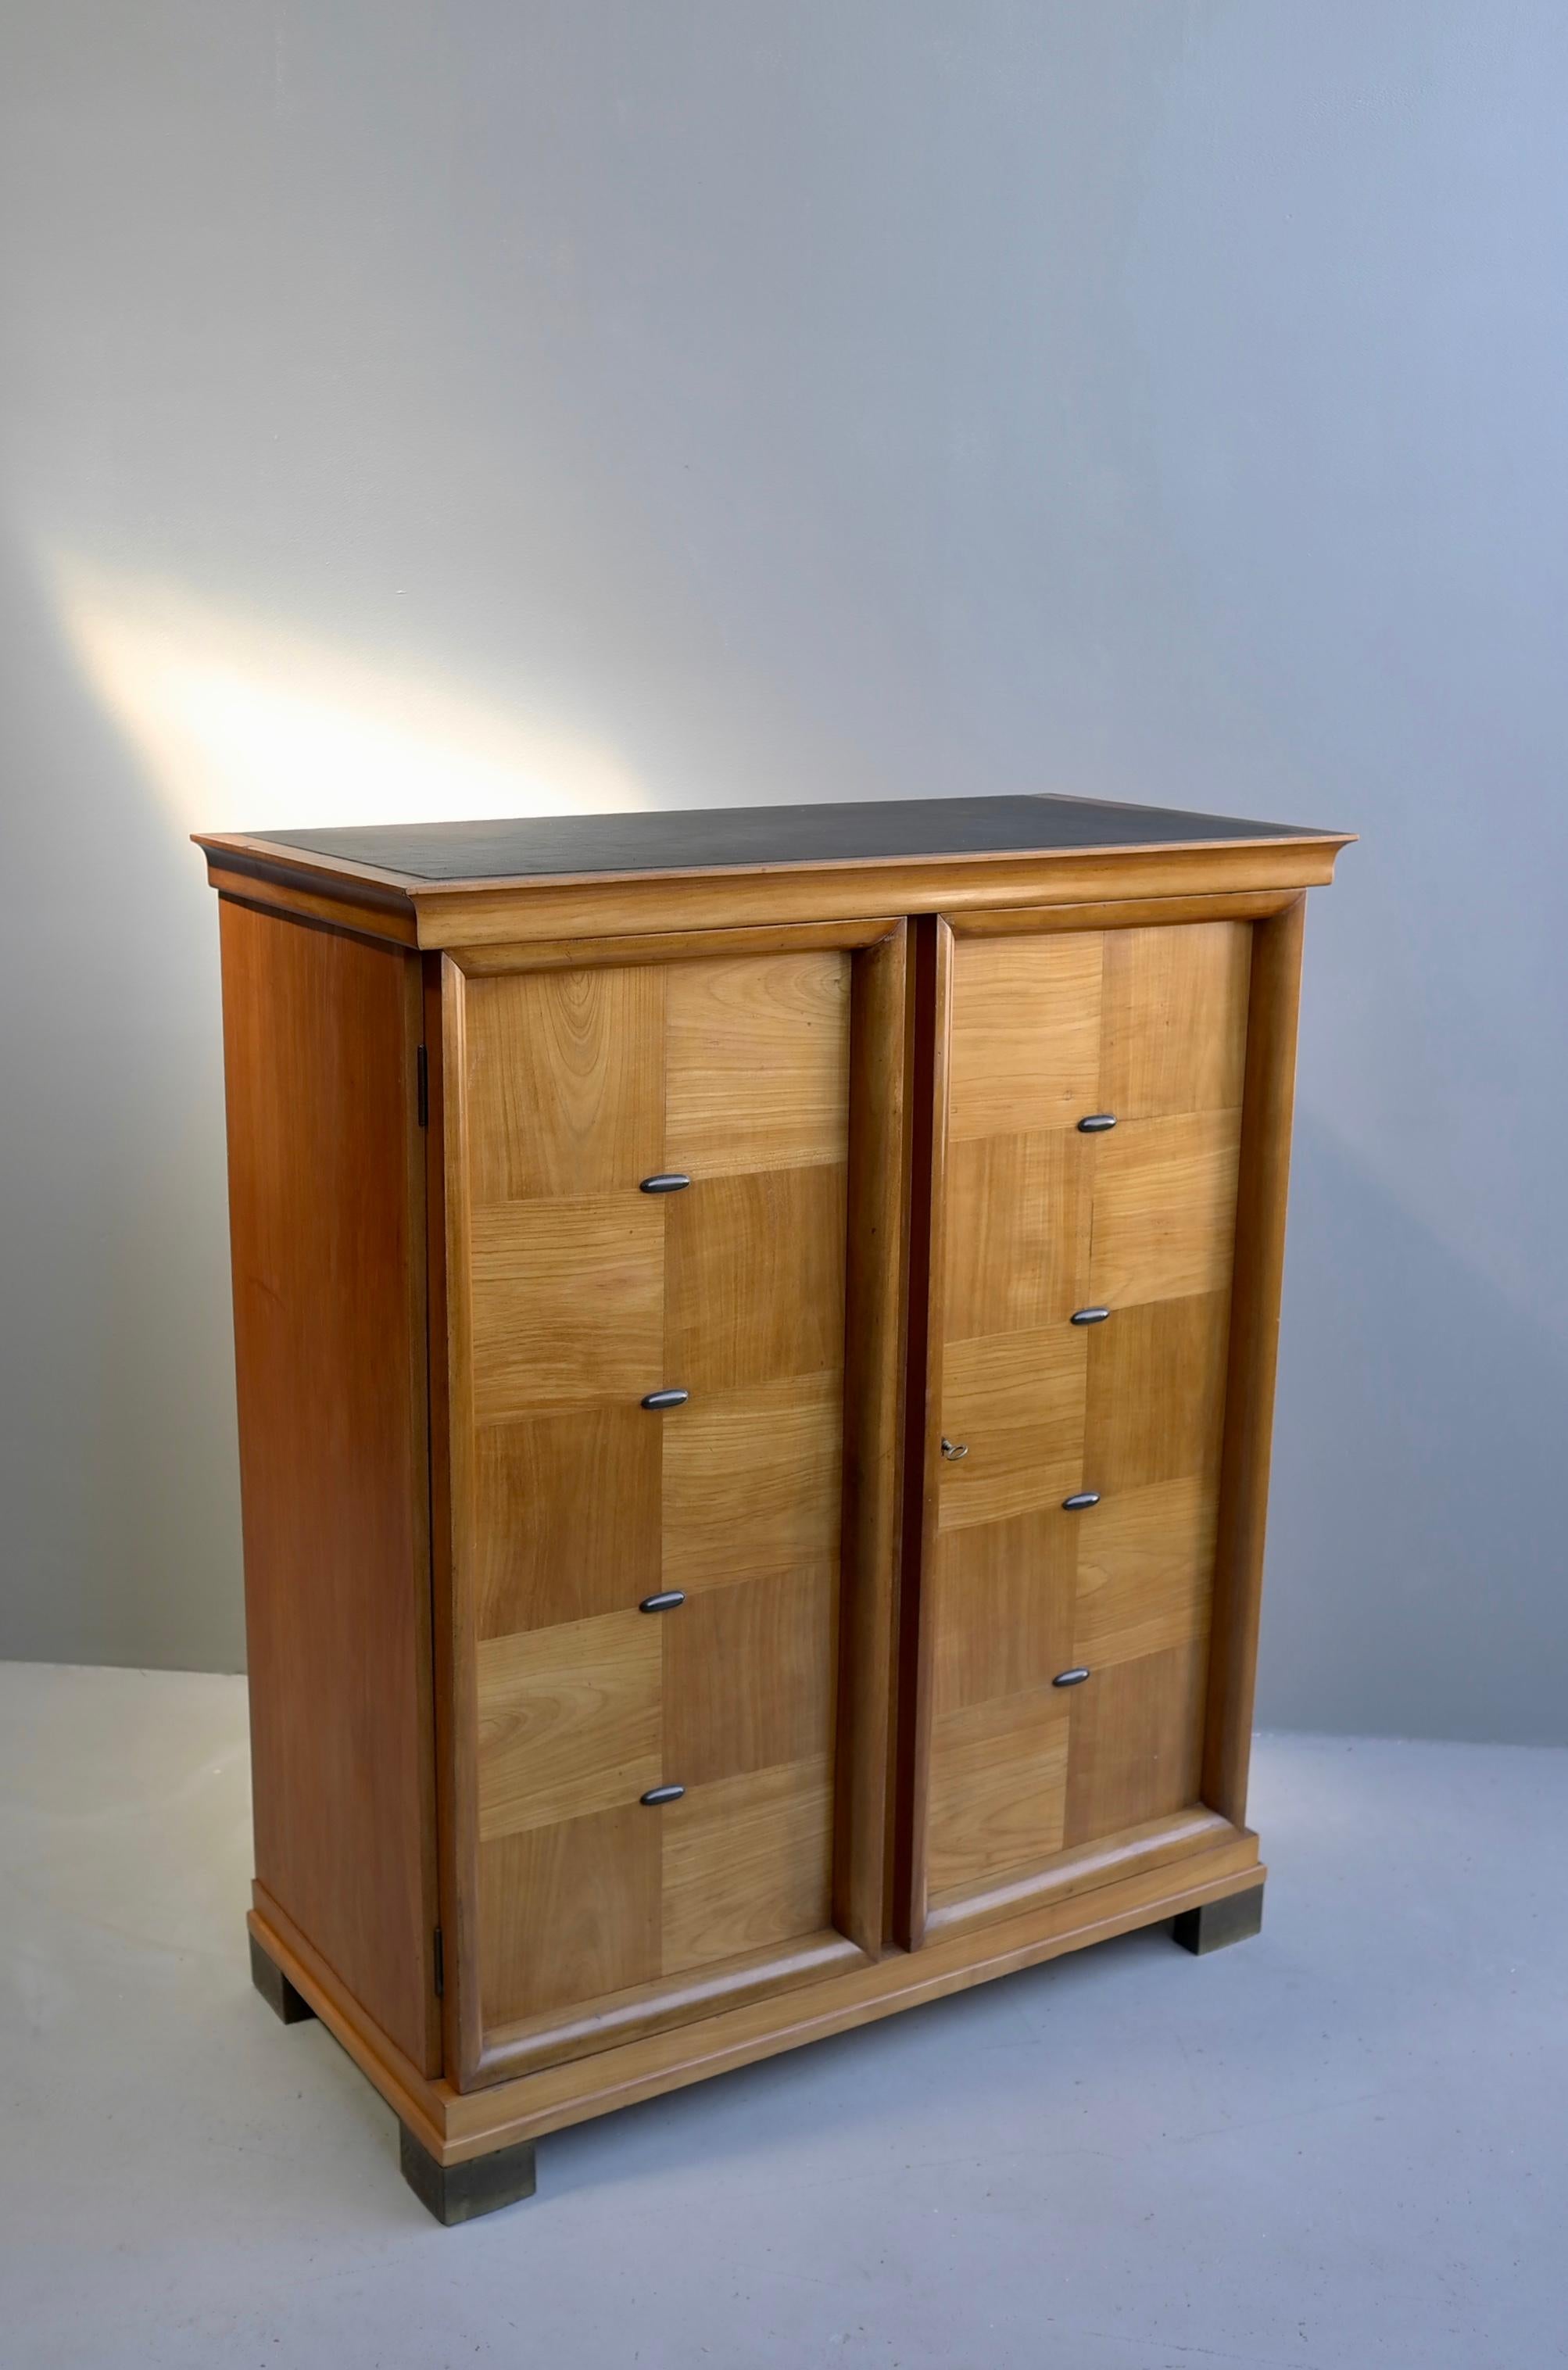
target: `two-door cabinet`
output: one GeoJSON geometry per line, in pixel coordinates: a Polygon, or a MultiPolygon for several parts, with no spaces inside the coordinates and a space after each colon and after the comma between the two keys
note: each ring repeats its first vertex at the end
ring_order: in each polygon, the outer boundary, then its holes
{"type": "Polygon", "coordinates": [[[540,2134],[1134,1927],[1167,1919],[1194,1950],[1257,1930],[1264,1873],[1245,1811],[1305,888],[1328,880],[1345,835],[1060,798],[1009,798],[203,836],[220,911],[256,1843],[252,1970],[280,2014],[322,2016],[398,2114],[408,2179],[446,2221],[527,2194],[540,2134]]]}

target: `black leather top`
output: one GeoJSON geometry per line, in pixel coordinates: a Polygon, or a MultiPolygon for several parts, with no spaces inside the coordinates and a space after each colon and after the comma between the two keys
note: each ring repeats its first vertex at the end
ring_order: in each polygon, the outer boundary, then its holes
{"type": "Polygon", "coordinates": [[[1048,796],[1009,796],[583,815],[273,832],[251,835],[276,846],[360,863],[428,882],[500,878],[614,874],[1108,848],[1326,836],[1307,828],[1144,806],[1048,796]]]}

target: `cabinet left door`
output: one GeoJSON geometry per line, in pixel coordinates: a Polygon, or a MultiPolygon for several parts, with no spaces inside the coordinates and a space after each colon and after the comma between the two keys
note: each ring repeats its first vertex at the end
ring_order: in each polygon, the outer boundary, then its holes
{"type": "Polygon", "coordinates": [[[444,986],[450,1419],[453,1852],[457,1882],[456,2056],[464,2081],[498,2080],[811,1981],[879,1948],[895,1375],[898,1105],[902,1076],[902,932],[863,945],[783,943],[657,963],[590,949],[567,967],[482,972],[447,963],[444,986]]]}

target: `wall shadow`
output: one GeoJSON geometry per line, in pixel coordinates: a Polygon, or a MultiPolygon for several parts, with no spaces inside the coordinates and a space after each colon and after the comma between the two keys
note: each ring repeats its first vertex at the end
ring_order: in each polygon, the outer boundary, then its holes
{"type": "Polygon", "coordinates": [[[1528,1743],[1568,1741],[1568,1591],[1562,1536],[1546,1519],[1558,1498],[1568,1441],[1568,1352],[1462,1263],[1360,1168],[1320,1122],[1305,1112],[1297,1122],[1258,1713],[1262,1726],[1528,1743]]]}

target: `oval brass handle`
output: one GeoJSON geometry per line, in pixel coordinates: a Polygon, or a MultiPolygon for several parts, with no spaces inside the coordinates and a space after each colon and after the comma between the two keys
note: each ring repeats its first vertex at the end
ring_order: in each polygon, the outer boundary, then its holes
{"type": "Polygon", "coordinates": [[[644,1613],[659,1613],[677,1608],[686,1603],[685,1591],[672,1590],[653,1593],[640,1601],[639,1609],[644,1613]]]}
{"type": "Polygon", "coordinates": [[[940,1442],[940,1452],[943,1457],[951,1461],[957,1461],[966,1456],[969,1452],[967,1444],[959,1444],[943,1437],[940,1442]]]}
{"type": "Polygon", "coordinates": [[[673,1192],[686,1189],[691,1183],[690,1176],[678,1172],[660,1172],[640,1180],[639,1191],[650,1194],[661,1194],[673,1192]]]}
{"type": "Polygon", "coordinates": [[[643,1397],[640,1403],[644,1409],[658,1410],[678,1407],[686,1403],[689,1398],[689,1392],[683,1388],[666,1388],[654,1391],[643,1397]]]}
{"type": "Polygon", "coordinates": [[[1065,1511],[1080,1511],[1093,1507],[1100,1502],[1100,1493],[1096,1491],[1080,1491],[1069,1495],[1061,1501],[1065,1511]]]}
{"type": "Polygon", "coordinates": [[[686,1790],[684,1784],[674,1783],[659,1785],[643,1793],[640,1798],[642,1805],[658,1806],[679,1800],[683,1797],[686,1790]]]}
{"type": "Polygon", "coordinates": [[[1077,1123],[1078,1132],[1092,1133],[1108,1132],[1117,1124],[1116,1116],[1112,1113],[1095,1113],[1084,1117],[1077,1123]]]}
{"type": "Polygon", "coordinates": [[[1065,1671],[1055,1675],[1051,1682],[1054,1687],[1060,1688],[1077,1685],[1087,1680],[1090,1674],[1088,1666],[1078,1666],[1065,1671]]]}

